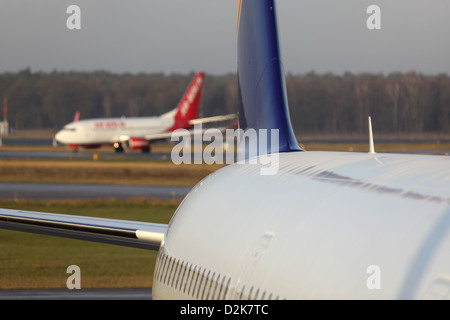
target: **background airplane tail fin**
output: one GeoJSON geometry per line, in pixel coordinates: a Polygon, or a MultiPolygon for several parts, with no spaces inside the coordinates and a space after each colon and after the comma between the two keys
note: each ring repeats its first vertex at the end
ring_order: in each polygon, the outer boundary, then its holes
{"type": "MultiPolygon", "coordinates": [[[[238,48],[239,123],[244,132],[250,129],[255,129],[259,133],[261,129],[267,129],[267,134],[277,128],[279,137],[278,146],[278,152],[301,151],[293,131],[290,120],[284,76],[279,46],[275,5],[274,0],[237,0],[237,14],[238,24],[237,28],[238,48]]],[[[275,152],[273,144],[268,146],[267,153],[275,152]]]]}
{"type": "Polygon", "coordinates": [[[191,120],[198,117],[198,112],[203,84],[204,77],[204,73],[200,72],[197,73],[186,91],[175,110],[174,116],[175,122],[173,130],[182,128],[186,129],[192,127],[191,120]]]}
{"type": "Polygon", "coordinates": [[[80,117],[80,110],[76,110],[74,117],[73,122],[75,122],[79,121],[80,117]]]}

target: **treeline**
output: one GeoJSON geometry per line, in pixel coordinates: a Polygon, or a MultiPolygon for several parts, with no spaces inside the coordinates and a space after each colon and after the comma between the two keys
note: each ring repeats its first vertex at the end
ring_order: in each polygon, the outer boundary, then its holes
{"type": "MultiPolygon", "coordinates": [[[[80,118],[152,116],[158,115],[171,110],[176,106],[193,78],[195,73],[185,75],[143,74],[117,74],[106,72],[54,72],[50,73],[32,72],[28,69],[16,73],[8,73],[0,74],[0,99],[8,99],[8,121],[11,127],[18,129],[29,129],[50,128],[56,130],[72,120],[76,111],[80,109],[80,118]]],[[[221,114],[225,111],[234,112],[235,101],[230,100],[230,96],[235,96],[236,86],[235,75],[217,77],[207,76],[205,81],[202,99],[201,111],[204,115],[221,114]]]]}
{"type": "Polygon", "coordinates": [[[388,76],[376,74],[369,74],[336,76],[331,74],[319,75],[312,73],[305,76],[287,76],[287,88],[290,104],[290,110],[296,132],[304,131],[310,133],[367,133],[367,116],[371,116],[377,132],[388,133],[450,133],[450,79],[447,75],[427,76],[412,72],[404,74],[392,74],[388,76]]]}
{"type": "MultiPolygon", "coordinates": [[[[379,74],[346,74],[342,76],[330,74],[319,75],[314,73],[303,75],[287,75],[286,82],[292,123],[297,134],[316,133],[367,133],[367,116],[370,115],[378,133],[450,133],[450,78],[446,75],[428,76],[416,73],[383,75],[379,74]]],[[[76,110],[80,110],[81,118],[159,115],[175,107],[195,74],[117,74],[106,72],[56,72],[48,73],[32,72],[27,69],[20,72],[0,74],[0,97],[8,100],[8,120],[11,127],[18,129],[31,129],[50,128],[56,130],[72,120],[76,110]]],[[[215,76],[206,74],[201,104],[201,116],[217,115],[237,112],[237,74],[215,76]]]]}

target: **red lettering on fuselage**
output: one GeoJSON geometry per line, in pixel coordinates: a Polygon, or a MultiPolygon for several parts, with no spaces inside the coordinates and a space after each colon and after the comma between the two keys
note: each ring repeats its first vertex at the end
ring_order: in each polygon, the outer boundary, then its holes
{"type": "Polygon", "coordinates": [[[125,127],[125,122],[123,121],[108,121],[104,122],[97,122],[94,124],[95,128],[99,129],[104,128],[121,128],[125,127]]]}

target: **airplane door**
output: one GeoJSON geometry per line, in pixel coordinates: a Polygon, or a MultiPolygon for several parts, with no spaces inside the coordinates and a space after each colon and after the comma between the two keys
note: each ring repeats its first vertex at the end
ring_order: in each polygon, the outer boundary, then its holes
{"type": "MultiPolygon", "coordinates": [[[[258,239],[253,247],[249,249],[242,263],[240,271],[238,275],[238,280],[236,285],[235,298],[238,299],[261,299],[263,292],[261,292],[259,287],[252,285],[252,283],[255,277],[255,272],[257,268],[262,257],[266,251],[276,233],[269,231],[267,231],[258,239]]],[[[254,283],[260,283],[259,281],[254,283]]]]}

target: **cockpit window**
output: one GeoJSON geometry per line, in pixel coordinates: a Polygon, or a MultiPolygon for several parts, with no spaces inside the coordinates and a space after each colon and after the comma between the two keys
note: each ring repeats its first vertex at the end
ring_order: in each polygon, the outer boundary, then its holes
{"type": "Polygon", "coordinates": [[[64,127],[63,130],[68,131],[70,131],[75,132],[76,130],[76,128],[72,127],[64,127]]]}

